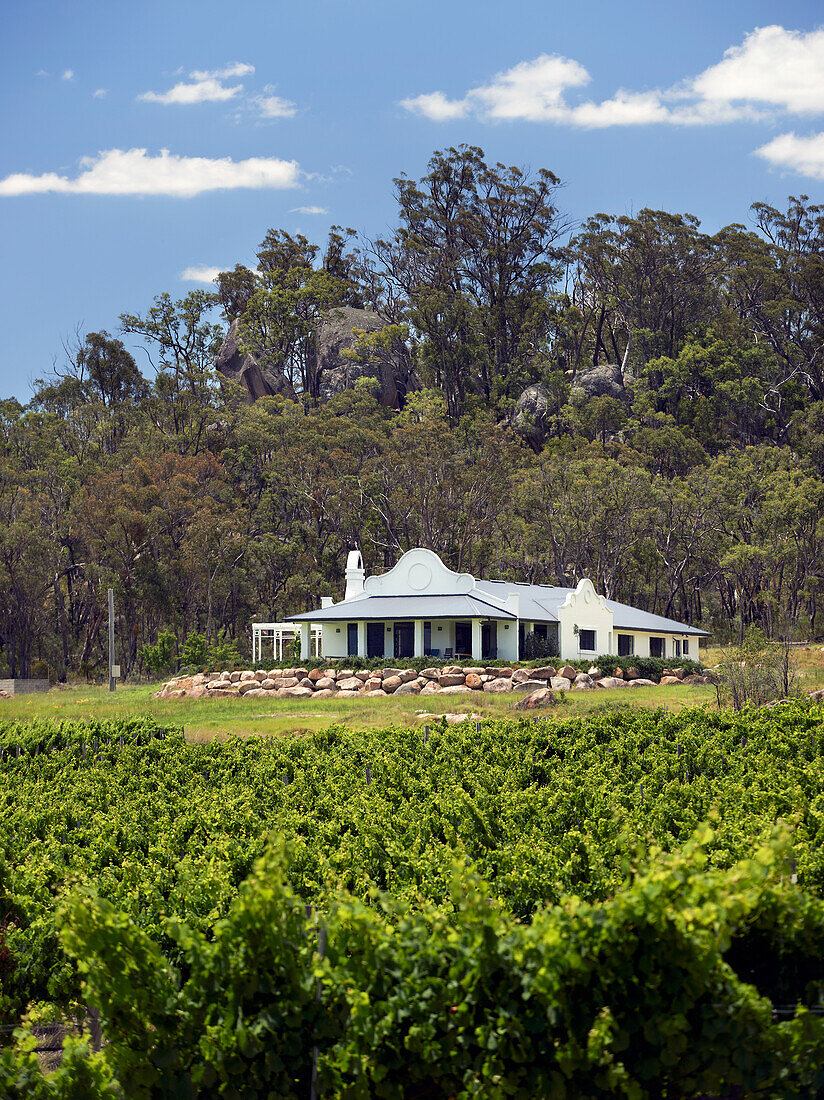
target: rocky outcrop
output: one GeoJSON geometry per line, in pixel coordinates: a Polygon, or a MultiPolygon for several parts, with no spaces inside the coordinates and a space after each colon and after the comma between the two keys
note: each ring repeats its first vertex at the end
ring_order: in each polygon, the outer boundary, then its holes
{"type": "MultiPolygon", "coordinates": [[[[319,380],[318,397],[324,400],[353,387],[360,378],[369,377],[376,379],[378,384],[377,399],[386,406],[397,408],[402,406],[407,394],[419,386],[406,345],[400,340],[395,340],[387,348],[378,347],[371,351],[368,361],[364,362],[348,357],[344,352],[356,350],[358,338],[354,330],[367,333],[381,332],[387,325],[386,320],[373,311],[346,306],[331,309],[318,327],[315,336],[315,366],[319,380]]],[[[239,335],[240,321],[236,319],[231,322],[214,364],[221,375],[242,385],[246,399],[250,404],[264,396],[280,395],[292,399],[296,397],[295,390],[284,372],[264,365],[256,356],[241,351],[239,335]]]]}
{"type": "Polygon", "coordinates": [[[244,388],[246,400],[250,404],[262,397],[280,395],[294,399],[296,395],[292,385],[283,373],[263,367],[253,355],[242,353],[239,341],[239,321],[236,319],[231,322],[226,336],[219,350],[215,364],[218,372],[228,379],[241,384],[244,388]]]}
{"type": "Polygon", "coordinates": [[[616,364],[604,364],[581,371],[576,374],[571,387],[571,396],[580,400],[601,396],[607,396],[620,400],[628,400],[629,395],[625,386],[624,376],[620,366],[616,364]]]}
{"type": "Polygon", "coordinates": [[[407,394],[420,386],[413,370],[408,349],[402,341],[394,340],[388,348],[374,348],[367,362],[362,362],[345,355],[345,351],[355,351],[358,343],[357,330],[368,333],[378,332],[387,327],[387,321],[374,311],[343,306],[331,309],[318,328],[316,335],[316,365],[319,371],[319,398],[324,400],[353,387],[360,378],[375,378],[378,383],[378,400],[385,406],[399,408],[403,405],[407,394]]]}
{"type": "Polygon", "coordinates": [[[523,390],[517,400],[511,419],[512,428],[518,434],[538,453],[541,449],[547,437],[547,421],[549,405],[549,394],[543,383],[534,383],[523,390]]]}

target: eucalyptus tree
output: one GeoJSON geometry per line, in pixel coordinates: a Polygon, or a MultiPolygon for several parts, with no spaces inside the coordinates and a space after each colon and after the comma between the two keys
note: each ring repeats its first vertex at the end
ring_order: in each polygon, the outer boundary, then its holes
{"type": "Polygon", "coordinates": [[[220,389],[214,363],[225,332],[211,317],[218,302],[217,294],[199,289],[176,301],[167,293],[159,294],[145,315],[123,313],[120,317],[122,333],[141,337],[143,350],[155,372],[150,408],[155,426],[165,441],[181,454],[197,454],[207,447],[207,426],[214,417],[214,410],[220,403],[220,389]]]}
{"type": "Polygon", "coordinates": [[[391,237],[373,242],[373,254],[394,295],[406,303],[410,325],[420,340],[419,362],[445,393],[450,420],[456,420],[469,393],[476,392],[486,400],[512,395],[531,375],[552,331],[554,320],[553,288],[562,270],[560,240],[569,225],[556,204],[560,180],[546,168],[533,173],[499,163],[489,166],[480,147],[462,146],[434,153],[426,174],[418,183],[404,176],[395,180],[401,225],[391,237]]]}
{"type": "Polygon", "coordinates": [[[816,400],[824,399],[824,206],[811,204],[806,195],[791,196],[785,213],[763,202],[752,205],[757,232],[748,231],[742,226],[730,226],[722,234],[726,257],[728,295],[738,314],[758,339],[766,343],[783,366],[782,376],[776,387],[780,389],[801,380],[816,400]]]}
{"type": "Polygon", "coordinates": [[[715,240],[700,231],[700,222],[693,216],[643,209],[636,217],[599,214],[588,220],[570,243],[569,297],[576,310],[567,344],[575,349],[571,366],[596,365],[602,360],[626,364],[629,360],[630,341],[634,341],[632,360],[642,363],[660,356],[676,357],[688,336],[712,319],[718,299],[717,281],[722,262],[715,240]]]}

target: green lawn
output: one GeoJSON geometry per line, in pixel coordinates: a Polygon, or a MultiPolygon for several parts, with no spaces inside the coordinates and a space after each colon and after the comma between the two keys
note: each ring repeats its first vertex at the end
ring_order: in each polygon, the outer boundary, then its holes
{"type": "MultiPolygon", "coordinates": [[[[407,725],[417,722],[416,711],[423,709],[435,713],[470,711],[487,717],[511,717],[521,694],[488,695],[478,691],[467,695],[306,700],[245,698],[163,700],[151,698],[160,684],[121,687],[112,695],[105,687],[86,685],[54,688],[48,694],[0,700],[0,715],[17,718],[47,717],[58,718],[100,718],[150,715],[167,723],[183,725],[191,741],[233,734],[286,735],[322,728],[338,722],[356,728],[378,728],[392,724],[407,725]]],[[[570,716],[613,705],[647,708],[662,706],[672,710],[699,705],[715,706],[715,691],[711,686],[697,686],[567,692],[565,703],[549,711],[528,713],[570,716]]],[[[824,652],[820,645],[794,648],[793,655],[803,690],[824,687],[824,652]]],[[[716,664],[724,651],[710,647],[700,655],[706,665],[716,664]]]]}
{"type": "MultiPolygon", "coordinates": [[[[170,724],[184,725],[188,739],[195,741],[230,734],[284,735],[304,732],[339,723],[358,728],[382,727],[393,724],[408,725],[417,722],[416,712],[423,709],[432,713],[467,712],[498,718],[513,716],[520,694],[489,695],[482,692],[445,696],[326,699],[263,699],[238,697],[225,699],[165,700],[151,698],[159,684],[122,687],[112,694],[102,686],[55,687],[47,694],[0,699],[0,716],[29,719],[37,717],[80,719],[99,719],[148,715],[170,724]]],[[[715,706],[715,690],[706,686],[672,686],[660,688],[619,689],[567,693],[566,702],[550,711],[527,712],[565,717],[616,704],[638,707],[663,707],[676,710],[700,704],[715,706]]]]}

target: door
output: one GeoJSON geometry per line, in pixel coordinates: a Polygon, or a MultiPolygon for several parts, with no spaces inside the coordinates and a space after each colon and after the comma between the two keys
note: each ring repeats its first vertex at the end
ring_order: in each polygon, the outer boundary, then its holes
{"type": "Polygon", "coordinates": [[[411,622],[397,622],[394,626],[394,656],[397,658],[411,658],[414,654],[414,624],[411,622]]]}
{"type": "Polygon", "coordinates": [[[347,623],[347,655],[355,657],[358,653],[358,623],[347,623]]]}
{"type": "Polygon", "coordinates": [[[492,660],[497,659],[497,623],[496,621],[482,623],[482,659],[488,659],[492,660]]]}
{"type": "Polygon", "coordinates": [[[455,622],[455,655],[462,654],[467,655],[471,655],[472,649],[472,634],[470,622],[455,622]]]}
{"type": "Polygon", "coordinates": [[[367,624],[367,655],[371,658],[384,656],[384,636],[385,626],[383,622],[367,624]]]}

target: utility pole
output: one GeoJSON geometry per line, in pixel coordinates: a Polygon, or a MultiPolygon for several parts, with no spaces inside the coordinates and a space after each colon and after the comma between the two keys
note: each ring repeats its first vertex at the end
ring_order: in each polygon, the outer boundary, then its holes
{"type": "Polygon", "coordinates": [[[114,608],[114,592],[112,588],[108,588],[108,595],[109,627],[109,651],[108,655],[109,671],[109,691],[114,693],[116,686],[114,671],[115,645],[114,608]]]}

